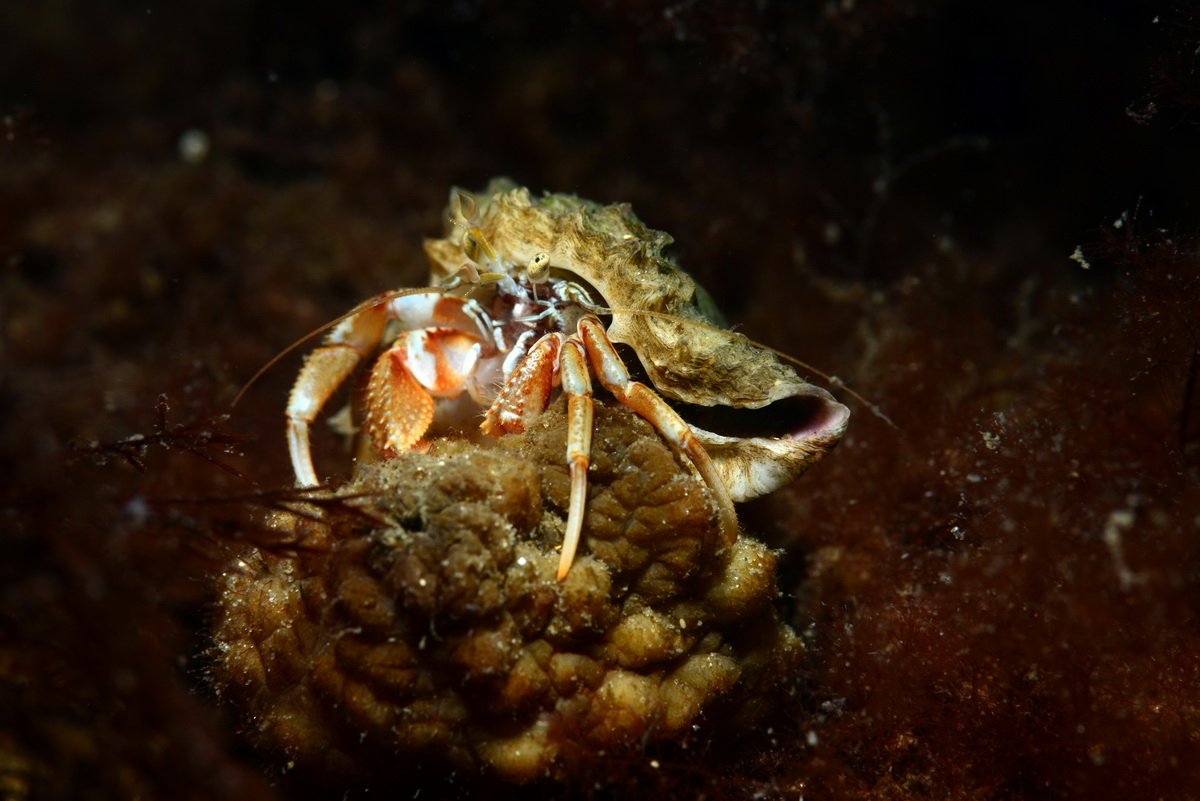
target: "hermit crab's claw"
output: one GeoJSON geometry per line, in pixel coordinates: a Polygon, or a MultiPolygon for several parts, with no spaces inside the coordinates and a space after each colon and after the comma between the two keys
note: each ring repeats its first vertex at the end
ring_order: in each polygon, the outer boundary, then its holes
{"type": "Polygon", "coordinates": [[[801,392],[775,402],[766,416],[771,419],[770,434],[755,435],[746,431],[741,436],[713,433],[691,422],[692,430],[708,452],[732,499],[741,502],[770,493],[792,482],[819,460],[839,442],[848,424],[850,410],[821,388],[806,384],[801,392]]]}

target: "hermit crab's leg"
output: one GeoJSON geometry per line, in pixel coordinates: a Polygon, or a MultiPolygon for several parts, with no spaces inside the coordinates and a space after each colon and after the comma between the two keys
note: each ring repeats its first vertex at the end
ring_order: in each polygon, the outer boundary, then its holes
{"type": "Polygon", "coordinates": [[[567,458],[570,478],[568,512],[557,576],[561,581],[568,573],[580,540],[586,499],[586,482],[592,436],[593,406],[591,385],[584,346],[576,336],[564,340],[562,333],[548,333],[537,341],[513,371],[486,414],[481,429],[491,436],[522,432],[546,409],[552,387],[560,381],[568,400],[567,458]]]}
{"type": "Polygon", "coordinates": [[[620,401],[650,422],[665,438],[683,451],[695,466],[717,501],[720,530],[729,543],[737,540],[738,524],[732,500],[710,457],[685,421],[660,397],[644,384],[631,380],[628,373],[599,320],[588,314],[578,322],[578,335],[582,340],[600,383],[620,401]]]}
{"type": "Polygon", "coordinates": [[[508,433],[522,433],[544,411],[548,403],[550,394],[557,381],[556,366],[564,338],[561,333],[548,333],[536,342],[512,372],[490,406],[480,427],[485,434],[496,438],[508,433]]]}
{"type": "Polygon", "coordinates": [[[308,356],[292,389],[286,411],[288,444],[297,486],[315,486],[319,484],[312,461],[309,433],[309,427],[329,398],[363,358],[380,343],[387,323],[388,313],[387,305],[381,302],[343,320],[330,331],[323,344],[308,356]]]}
{"type": "Polygon", "coordinates": [[[570,492],[567,518],[557,577],[561,581],[569,571],[580,539],[586,499],[587,473],[590,457],[594,410],[591,385],[584,345],[573,335],[563,345],[560,354],[561,383],[568,400],[568,421],[567,454],[570,478],[570,492]]]}

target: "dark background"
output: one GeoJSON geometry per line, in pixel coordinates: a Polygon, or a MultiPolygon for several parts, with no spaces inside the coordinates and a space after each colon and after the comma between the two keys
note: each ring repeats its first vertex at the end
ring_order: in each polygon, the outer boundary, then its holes
{"type": "MultiPolygon", "coordinates": [[[[898,424],[894,429],[860,402],[842,448],[795,486],[743,508],[743,523],[785,551],[781,605],[810,647],[809,662],[769,736],[715,753],[671,751],[653,771],[635,759],[614,762],[604,784],[372,788],[376,792],[444,794],[858,798],[1107,798],[1196,796],[1198,671],[1196,530],[1200,525],[1196,235],[1198,18],[1185,6],[1163,3],[787,2],[359,3],[206,2],[193,4],[12,2],[0,6],[0,465],[0,798],[342,797],[344,789],[284,775],[249,752],[204,679],[211,585],[265,493],[289,484],[281,412],[300,357],[289,355],[230,409],[236,391],[283,347],[374,293],[425,282],[420,238],[436,233],[450,185],[481,188],[492,175],[604,202],[629,201],[646,224],[672,233],[679,262],[709,288],[738,329],[842,379],[898,424]],[[208,136],[204,159],[183,160],[178,142],[192,128],[208,136]]],[[[334,436],[321,431],[316,448],[335,454],[334,436]]]]}

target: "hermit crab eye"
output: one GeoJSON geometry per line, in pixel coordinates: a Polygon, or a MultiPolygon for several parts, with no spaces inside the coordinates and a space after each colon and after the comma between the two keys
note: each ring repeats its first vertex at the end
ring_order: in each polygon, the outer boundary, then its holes
{"type": "Polygon", "coordinates": [[[462,248],[466,258],[473,262],[478,262],[481,255],[482,247],[478,239],[471,233],[469,232],[464,235],[462,248]]]}
{"type": "Polygon", "coordinates": [[[543,252],[539,252],[532,257],[527,264],[526,271],[529,281],[534,284],[539,284],[544,282],[548,277],[550,265],[550,257],[548,253],[543,252]]]}

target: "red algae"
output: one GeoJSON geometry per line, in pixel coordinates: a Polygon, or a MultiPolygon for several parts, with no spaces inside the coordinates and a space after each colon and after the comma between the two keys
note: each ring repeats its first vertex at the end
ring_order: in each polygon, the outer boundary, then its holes
{"type": "Polygon", "coordinates": [[[817,618],[809,674],[817,711],[810,721],[816,746],[780,786],[820,786],[840,797],[1054,797],[1067,792],[1103,797],[1116,782],[1135,796],[1192,786],[1188,767],[1200,755],[1190,733],[1200,722],[1194,709],[1200,681],[1187,667],[1198,656],[1195,529],[1200,517],[1200,479],[1193,435],[1181,430],[1198,400],[1189,378],[1196,341],[1193,313],[1200,296],[1187,247],[1166,248],[1128,270],[1124,289],[1107,298],[1081,288],[1069,306],[1049,292],[1028,299],[1036,313],[1006,329],[994,323],[1005,307],[989,292],[987,271],[975,272],[976,301],[963,305],[964,289],[943,275],[923,277],[920,297],[896,297],[896,320],[863,377],[899,424],[899,432],[866,422],[848,437],[839,461],[821,472],[815,499],[796,501],[808,517],[809,576],[799,584],[804,609],[817,618]],[[914,307],[942,303],[959,296],[957,313],[942,312],[929,328],[914,307]],[[936,425],[917,414],[938,409],[936,425]]]}

